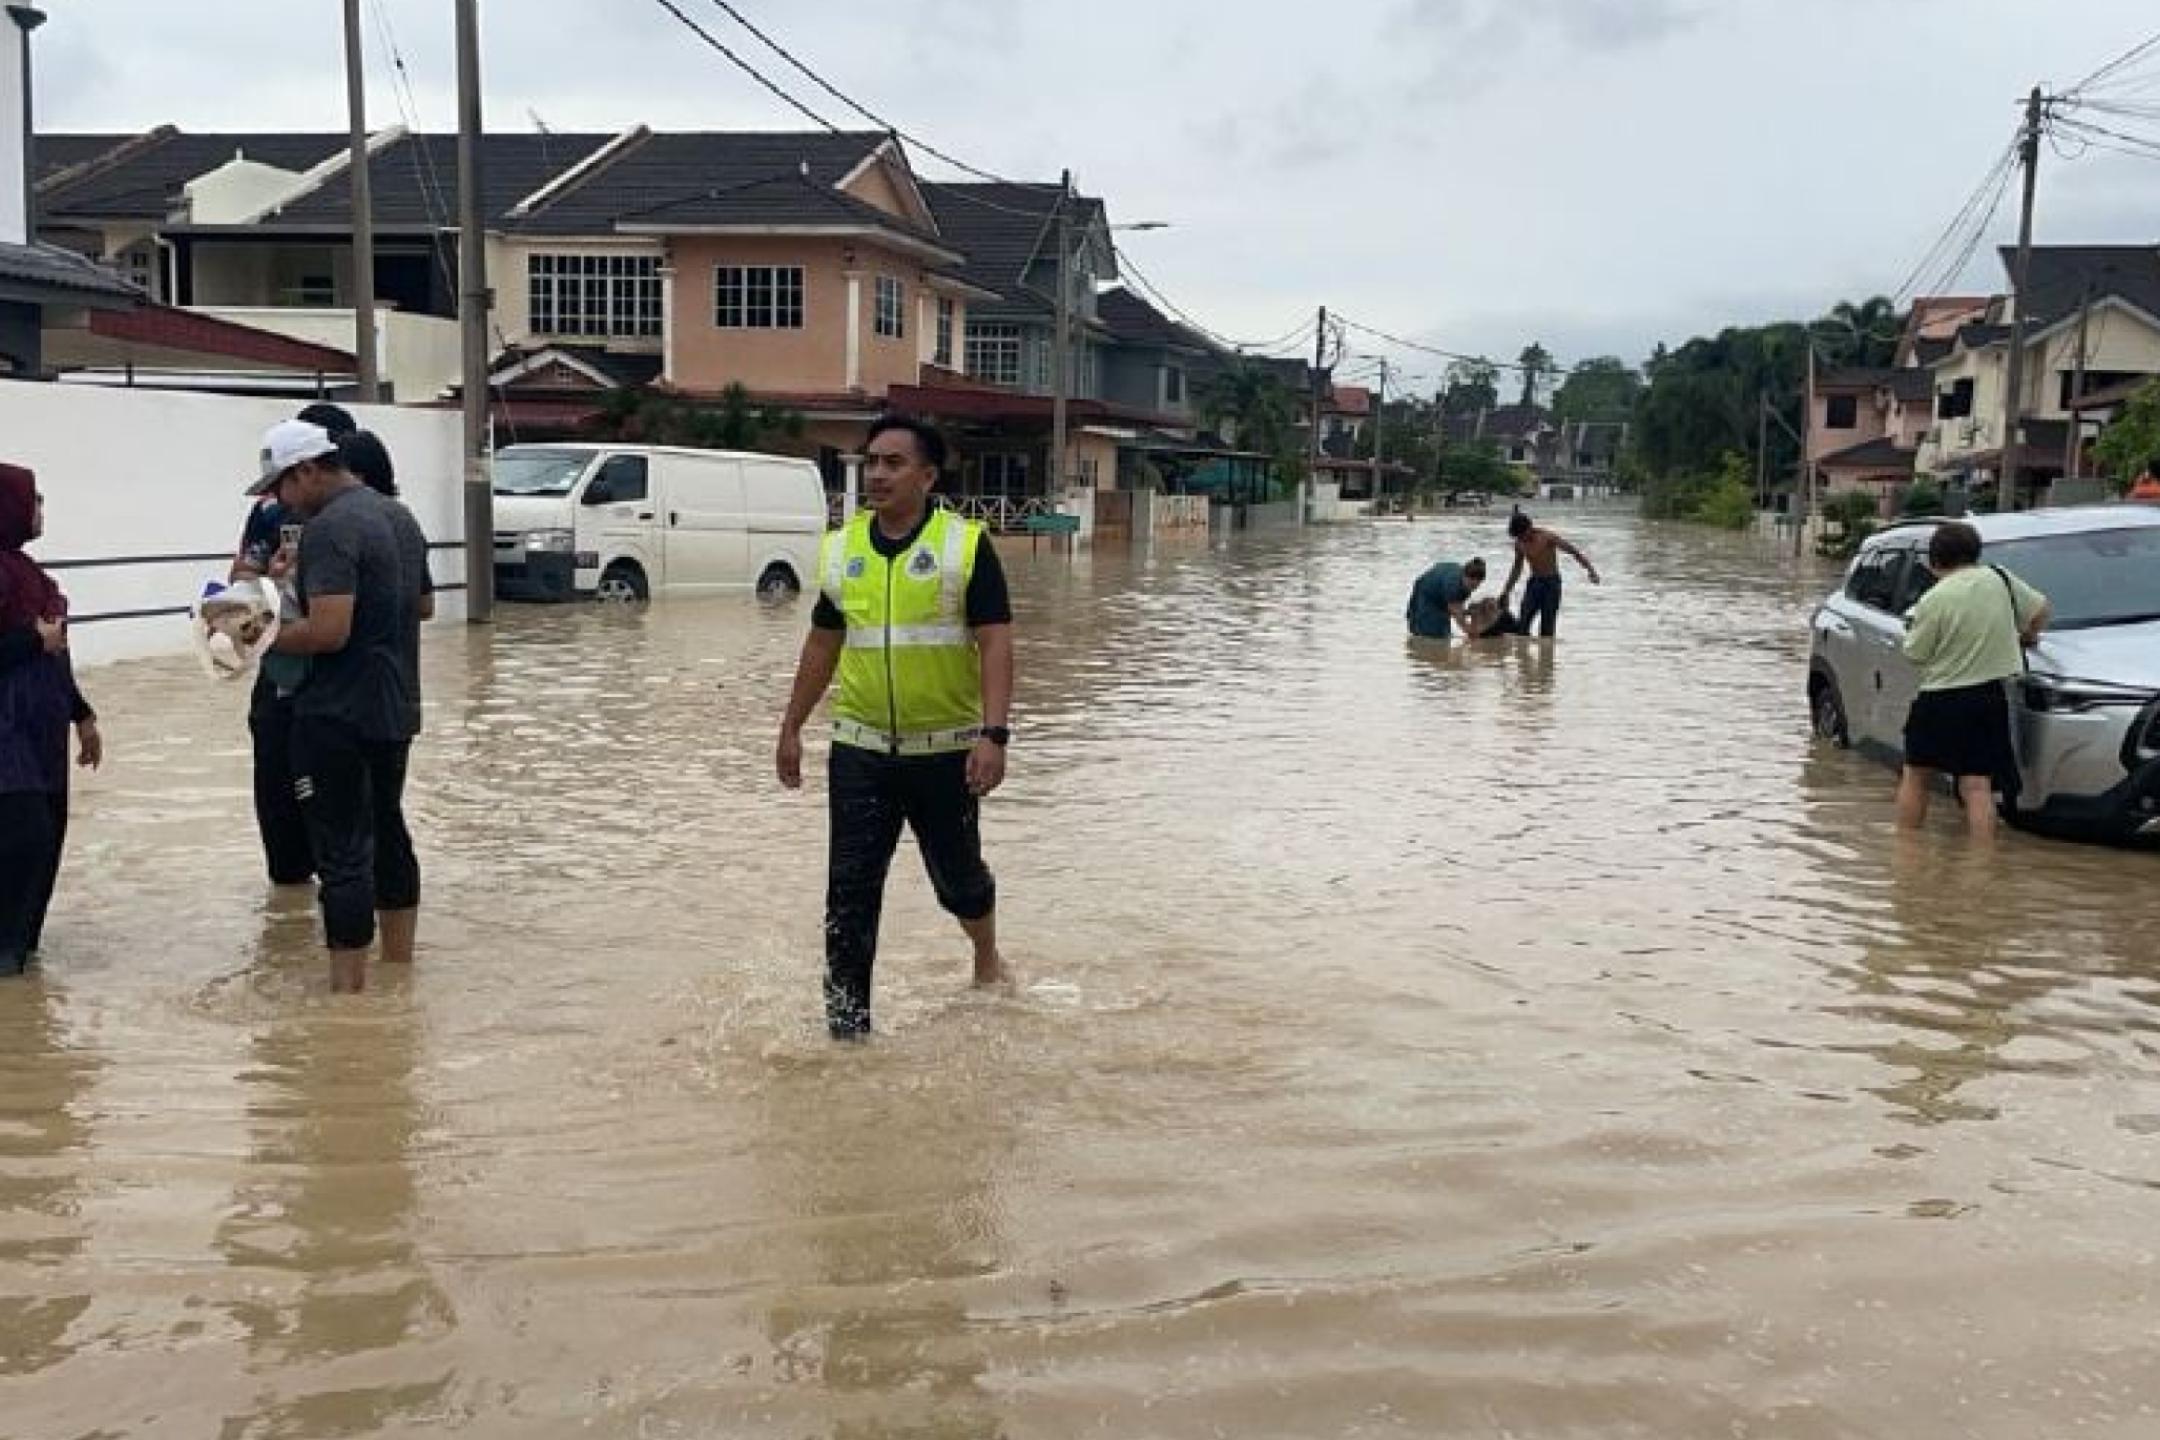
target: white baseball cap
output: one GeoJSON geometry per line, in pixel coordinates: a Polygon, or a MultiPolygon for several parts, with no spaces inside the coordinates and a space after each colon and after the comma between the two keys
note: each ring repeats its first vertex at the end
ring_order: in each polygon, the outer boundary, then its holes
{"type": "Polygon", "coordinates": [[[339,454],[339,447],[324,427],[300,420],[286,420],[272,426],[264,433],[260,453],[260,471],[258,479],[248,487],[246,494],[252,497],[268,494],[287,471],[306,462],[339,454]]]}

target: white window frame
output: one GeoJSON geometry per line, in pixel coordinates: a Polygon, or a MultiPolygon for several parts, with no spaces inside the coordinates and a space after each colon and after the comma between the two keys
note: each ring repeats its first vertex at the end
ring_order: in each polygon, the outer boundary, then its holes
{"type": "Polygon", "coordinates": [[[938,296],[935,303],[935,340],[933,363],[949,369],[953,363],[956,316],[956,303],[950,296],[938,296]]]}
{"type": "Polygon", "coordinates": [[[713,325],[724,330],[800,330],[805,328],[806,295],[805,272],[802,266],[774,265],[717,265],[714,270],[713,299],[713,325]]]}
{"type": "Polygon", "coordinates": [[[664,298],[660,256],[647,254],[600,254],[537,251],[527,254],[528,330],[539,336],[660,339],[663,333],[664,298]]]}
{"type": "Polygon", "coordinates": [[[880,338],[905,339],[905,285],[896,277],[881,274],[876,277],[875,291],[874,334],[880,338]]]}
{"type": "Polygon", "coordinates": [[[972,378],[1013,388],[1020,388],[1024,365],[1025,338],[1023,328],[1016,324],[994,324],[972,323],[967,328],[964,345],[965,373],[972,378]]]}

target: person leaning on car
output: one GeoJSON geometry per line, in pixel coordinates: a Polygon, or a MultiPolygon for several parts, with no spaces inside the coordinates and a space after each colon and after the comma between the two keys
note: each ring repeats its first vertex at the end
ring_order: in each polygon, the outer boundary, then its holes
{"type": "Polygon", "coordinates": [[[1904,764],[1898,794],[1899,828],[1917,830],[1924,822],[1937,774],[1953,776],[1972,836],[1983,841],[1994,837],[1996,791],[2015,792],[2017,776],[2005,682],[2024,670],[2023,648],[2035,644],[2053,614],[2046,596],[2000,567],[1980,564],[1983,542],[1976,528],[1953,522],[1937,528],[1928,545],[1928,564],[1937,581],[1913,608],[1903,650],[1918,671],[1919,691],[1909,712],[1904,735],[1904,764]]]}

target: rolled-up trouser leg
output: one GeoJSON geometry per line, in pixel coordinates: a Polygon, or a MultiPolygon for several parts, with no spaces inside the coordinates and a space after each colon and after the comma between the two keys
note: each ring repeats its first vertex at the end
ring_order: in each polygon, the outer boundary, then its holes
{"type": "Polygon", "coordinates": [[[375,908],[381,912],[416,909],[421,899],[421,872],[402,806],[411,742],[388,742],[366,746],[374,831],[374,882],[375,908]]]}
{"type": "Polygon", "coordinates": [[[995,911],[996,881],[982,858],[978,799],[968,789],[965,753],[901,759],[905,784],[906,819],[915,836],[938,901],[947,912],[963,922],[977,921],[995,911]]]}

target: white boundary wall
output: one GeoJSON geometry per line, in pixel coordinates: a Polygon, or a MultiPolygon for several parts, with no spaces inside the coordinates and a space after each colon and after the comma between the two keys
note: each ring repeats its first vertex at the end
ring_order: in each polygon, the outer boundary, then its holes
{"type": "MultiPolygon", "coordinates": [[[[46,536],[30,547],[70,598],[72,652],[78,665],[185,652],[189,645],[185,611],[207,580],[223,580],[252,502],[241,494],[255,476],[262,431],[302,408],[295,401],[0,381],[0,459],[33,468],[46,501],[46,536]]],[[[393,455],[402,496],[430,537],[440,619],[463,618],[461,419],[454,411],[347,405],[361,425],[379,435],[393,455]]]]}

